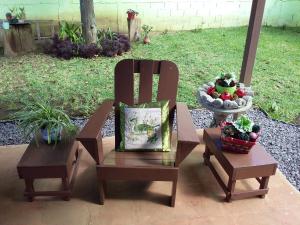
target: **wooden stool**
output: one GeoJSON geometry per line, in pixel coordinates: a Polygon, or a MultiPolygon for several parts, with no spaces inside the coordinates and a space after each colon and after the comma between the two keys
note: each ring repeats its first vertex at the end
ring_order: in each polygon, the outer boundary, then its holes
{"type": "Polygon", "coordinates": [[[221,146],[220,135],[221,133],[220,128],[209,128],[204,130],[204,134],[203,138],[206,145],[204,154],[203,155],[204,159],[204,163],[210,168],[213,174],[221,187],[224,191],[226,195],[226,199],[229,203],[233,199],[240,199],[255,196],[259,196],[263,198],[268,191],[268,183],[270,175],[274,175],[277,167],[277,162],[265,151],[264,147],[257,143],[251,150],[248,154],[238,154],[226,152],[221,150],[221,146]],[[260,185],[259,189],[255,190],[239,192],[235,192],[235,184],[237,180],[242,179],[246,179],[249,178],[256,178],[260,185]],[[210,161],[210,155],[214,155],[217,160],[229,177],[227,186],[223,181],[210,161]]]}
{"type": "Polygon", "coordinates": [[[73,140],[74,138],[63,137],[63,139],[55,145],[49,145],[40,139],[38,146],[34,140],[32,140],[19,162],[17,167],[18,173],[20,178],[25,180],[26,189],[23,195],[28,197],[28,201],[33,201],[35,196],[60,196],[65,200],[69,200],[71,195],[71,190],[74,183],[78,167],[81,151],[78,147],[78,142],[73,140]],[[58,191],[34,191],[34,179],[39,179],[41,178],[60,178],[62,181],[62,190],[58,191]]]}

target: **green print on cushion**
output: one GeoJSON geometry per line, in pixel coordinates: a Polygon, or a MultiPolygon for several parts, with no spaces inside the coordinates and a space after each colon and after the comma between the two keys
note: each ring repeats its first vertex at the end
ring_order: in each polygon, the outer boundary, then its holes
{"type": "Polygon", "coordinates": [[[145,103],[140,105],[128,106],[124,103],[120,103],[120,115],[121,127],[120,125],[121,139],[120,147],[119,151],[134,150],[157,151],[170,151],[170,139],[169,116],[169,106],[168,101],[161,101],[159,102],[145,103]]]}

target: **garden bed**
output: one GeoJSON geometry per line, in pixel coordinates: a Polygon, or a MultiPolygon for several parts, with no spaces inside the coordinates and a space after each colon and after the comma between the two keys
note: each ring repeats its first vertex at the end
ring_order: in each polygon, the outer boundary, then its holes
{"type": "MultiPolygon", "coordinates": [[[[105,99],[113,97],[113,73],[116,63],[124,58],[167,59],[173,61],[178,65],[180,72],[180,82],[178,100],[185,102],[192,107],[197,107],[196,93],[199,86],[215,78],[218,73],[224,71],[232,71],[238,74],[241,66],[246,33],[246,27],[236,28],[208,29],[171,33],[166,33],[152,37],[150,45],[133,44],[131,52],[114,58],[98,57],[91,59],[74,58],[70,60],[62,60],[42,54],[27,55],[14,58],[0,58],[0,109],[15,109],[27,104],[37,97],[44,99],[52,99],[55,104],[63,106],[72,116],[88,116],[94,111],[95,107],[105,99]]],[[[254,104],[265,110],[273,118],[288,122],[294,121],[300,114],[299,100],[300,96],[300,64],[298,59],[300,58],[299,29],[287,29],[264,27],[261,34],[253,76],[252,86],[255,92],[254,104]]]]}

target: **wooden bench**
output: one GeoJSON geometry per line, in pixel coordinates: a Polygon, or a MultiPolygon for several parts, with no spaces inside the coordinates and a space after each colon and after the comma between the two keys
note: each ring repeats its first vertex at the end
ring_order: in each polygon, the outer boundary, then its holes
{"type": "Polygon", "coordinates": [[[69,200],[71,195],[71,190],[75,180],[81,152],[77,141],[74,141],[74,138],[63,137],[63,139],[55,145],[49,145],[39,139],[38,147],[34,139],[31,143],[30,143],[20,160],[17,166],[18,173],[20,178],[25,180],[26,188],[24,194],[28,199],[28,201],[33,201],[35,196],[58,196],[63,197],[64,200],[69,200]],[[34,186],[34,180],[42,178],[61,178],[62,182],[62,190],[56,191],[35,191],[34,186]]]}
{"type": "Polygon", "coordinates": [[[274,175],[277,167],[277,163],[265,150],[263,146],[258,143],[254,146],[248,154],[238,154],[222,151],[221,146],[220,135],[221,133],[220,128],[209,128],[204,130],[204,134],[203,138],[206,145],[205,151],[203,155],[205,164],[210,168],[213,174],[221,187],[224,191],[226,195],[226,199],[228,202],[232,199],[240,199],[254,196],[258,196],[263,197],[267,194],[268,190],[268,183],[270,175],[274,175]],[[259,183],[259,189],[239,192],[235,192],[235,185],[237,180],[243,179],[247,179],[249,178],[255,178],[259,183]],[[213,154],[221,166],[225,171],[229,177],[227,186],[223,181],[217,171],[213,165],[210,161],[210,156],[213,154]]]}

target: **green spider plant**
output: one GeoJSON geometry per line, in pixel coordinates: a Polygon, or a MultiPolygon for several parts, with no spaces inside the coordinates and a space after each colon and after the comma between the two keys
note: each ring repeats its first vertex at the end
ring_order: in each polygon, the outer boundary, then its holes
{"type": "Polygon", "coordinates": [[[55,139],[54,140],[56,144],[60,137],[61,130],[64,130],[66,134],[76,133],[77,128],[71,121],[68,115],[63,111],[59,109],[53,107],[49,104],[41,103],[35,103],[35,104],[27,106],[20,111],[15,113],[13,116],[14,119],[18,120],[18,125],[24,133],[24,137],[27,138],[32,134],[35,134],[36,143],[38,143],[37,138],[37,134],[43,129],[47,130],[48,144],[52,143],[51,142],[51,134],[54,130],[55,136],[54,134],[55,139]]]}

